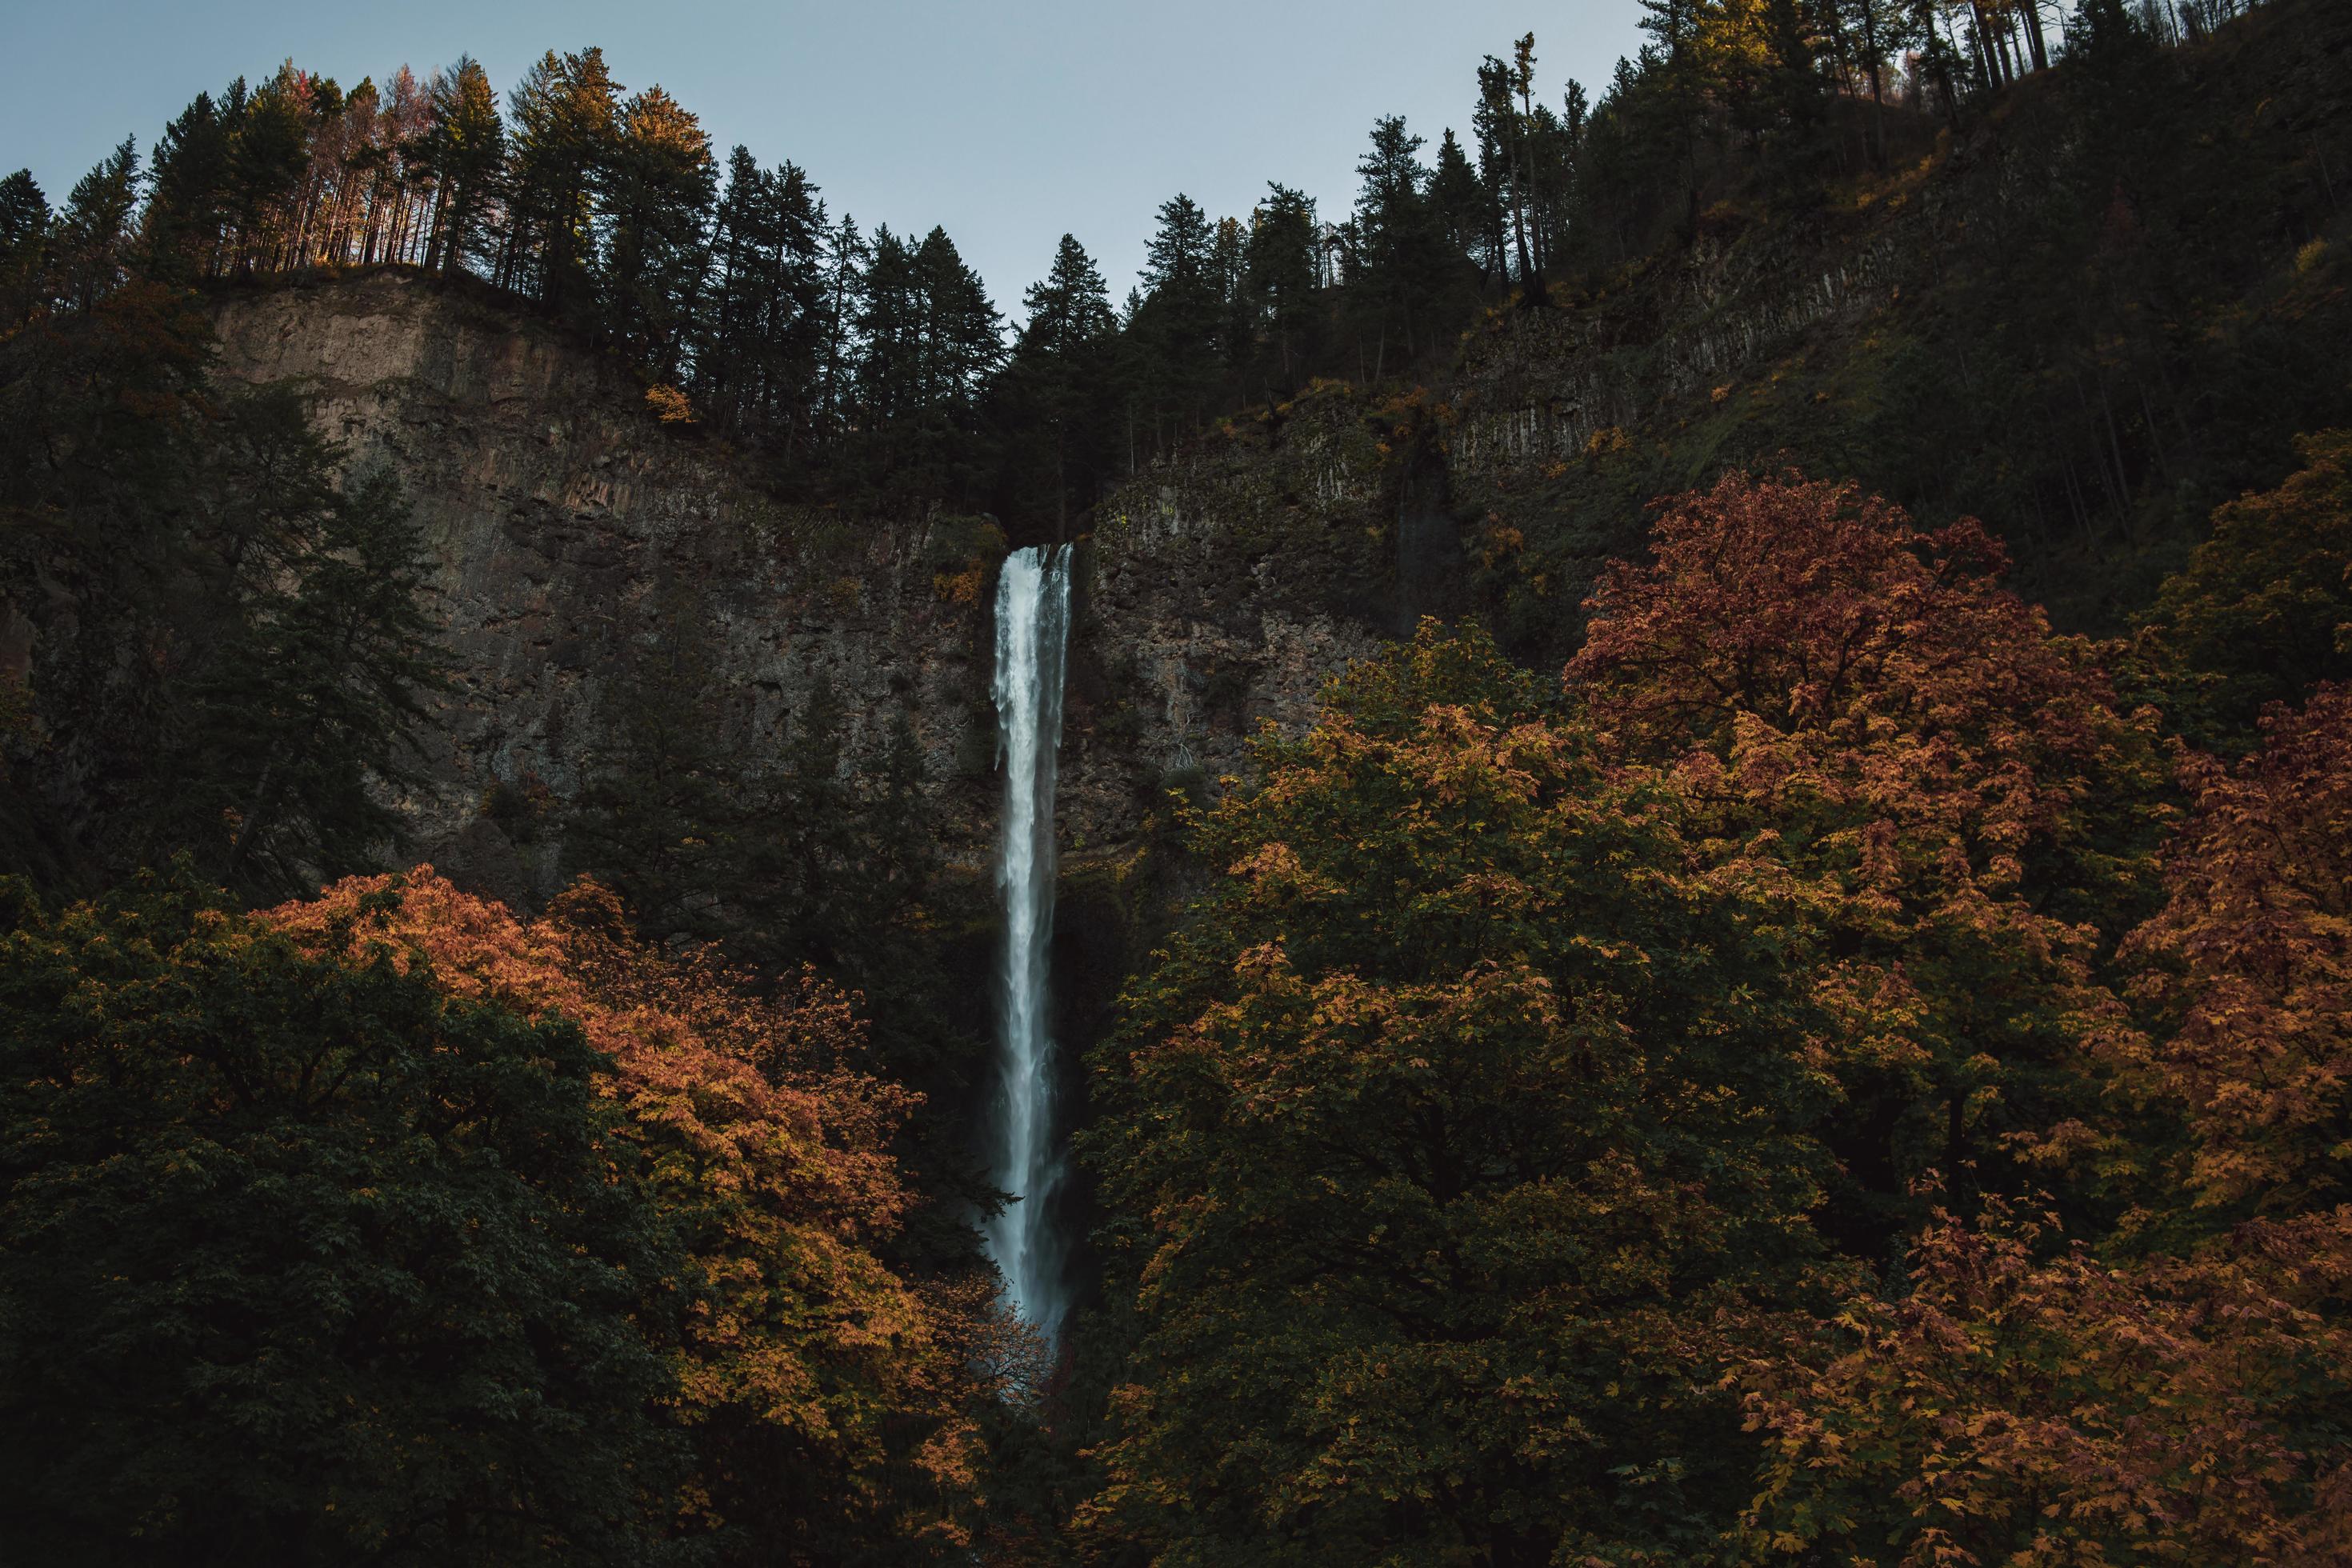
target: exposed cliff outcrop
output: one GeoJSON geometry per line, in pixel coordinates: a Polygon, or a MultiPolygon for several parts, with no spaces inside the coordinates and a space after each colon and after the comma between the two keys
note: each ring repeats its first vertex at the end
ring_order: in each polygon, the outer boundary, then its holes
{"type": "MultiPolygon", "coordinates": [[[[969,556],[971,529],[926,520],[857,521],[774,502],[726,447],[662,425],[626,373],[551,326],[411,275],[388,273],[218,297],[219,374],[234,382],[294,381],[357,468],[388,464],[403,482],[436,565],[432,590],[459,668],[430,744],[430,785],[402,804],[419,854],[466,883],[515,901],[543,900],[569,873],[560,833],[518,833],[497,802],[521,794],[567,801],[604,765],[642,652],[668,633],[683,604],[705,642],[728,748],[742,761],[779,755],[822,681],[840,706],[852,760],[871,760],[899,714],[914,726],[948,858],[973,872],[986,865],[995,827],[994,721],[989,700],[991,559],[969,556]]],[[[1062,843],[1078,856],[1117,849],[1132,837],[1159,785],[1235,773],[1259,721],[1303,729],[1324,682],[1400,624],[1393,461],[1347,394],[1335,388],[1283,413],[1280,431],[1158,468],[1114,500],[1081,559],[1080,612],[1064,751],[1062,843]]]]}
{"type": "Polygon", "coordinates": [[[821,511],[781,508],[757,490],[724,447],[664,427],[622,370],[551,328],[404,274],[378,273],[343,281],[222,296],[215,311],[222,375],[246,383],[291,379],[310,392],[321,426],[348,444],[354,466],[390,465],[405,488],[437,566],[432,588],[460,668],[432,745],[431,786],[404,803],[419,852],[461,879],[508,899],[544,898],[567,874],[558,835],[519,844],[488,805],[499,786],[569,798],[596,768],[636,654],[684,602],[708,645],[729,747],[746,759],[777,752],[821,679],[832,684],[853,756],[876,752],[892,714],[907,714],[920,742],[951,858],[972,864],[984,856],[992,799],[979,779],[991,748],[985,606],[938,581],[932,531],[921,521],[848,525],[821,511]]]}
{"type": "MultiPolygon", "coordinates": [[[[2138,98],[2054,74],[2022,84],[1921,163],[1802,200],[1761,197],[1697,214],[1688,239],[1615,275],[1559,279],[1548,308],[1496,307],[1471,326],[1455,363],[1430,388],[1394,397],[1327,384],[1246,415],[1107,498],[1082,548],[1063,755],[1060,841],[1075,863],[1126,849],[1168,787],[1197,792],[1246,768],[1246,741],[1262,722],[1303,729],[1327,679],[1425,614],[1478,613],[1530,665],[1555,667],[1576,645],[1584,590],[1603,561],[1640,551],[1650,501],[1737,469],[1793,466],[1886,494],[1930,523],[1974,512],[2018,547],[2018,585],[2070,626],[2121,626],[2217,500],[2284,473],[2294,435],[2347,416],[2336,342],[2351,293],[2336,175],[2352,123],[2340,77],[2352,33],[2337,11],[2297,5],[2158,69],[2196,122],[2167,139],[2146,126],[2138,98]]],[[[358,464],[390,463],[408,489],[438,563],[434,587],[463,668],[426,790],[404,804],[423,853],[502,897],[543,897],[566,875],[561,835],[517,835],[491,802],[500,790],[567,799],[595,775],[646,653],[683,616],[696,629],[728,753],[746,763],[780,753],[822,686],[838,700],[851,757],[873,758],[901,715],[918,736],[943,849],[969,871],[986,865],[995,822],[994,722],[988,698],[992,529],[935,519],[856,520],[778,503],[724,445],[662,424],[632,377],[553,326],[409,276],[383,273],[216,298],[222,371],[243,381],[299,380],[358,464]]]]}

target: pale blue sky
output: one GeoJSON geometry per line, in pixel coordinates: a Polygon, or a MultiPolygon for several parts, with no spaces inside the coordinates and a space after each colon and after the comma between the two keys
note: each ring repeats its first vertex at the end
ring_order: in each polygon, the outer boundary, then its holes
{"type": "Polygon", "coordinates": [[[1183,189],[1214,214],[1245,212],[1270,177],[1306,188],[1335,216],[1353,196],[1355,162],[1374,117],[1401,111],[1433,145],[1447,124],[1466,137],[1477,59],[1535,30],[1542,90],[1555,104],[1571,74],[1597,91],[1636,41],[1637,0],[869,0],[855,5],[727,0],[0,0],[0,172],[29,165],[53,201],[127,132],[146,150],[167,119],[199,90],[268,73],[285,57],[349,85],[407,63],[421,76],[464,52],[481,59],[502,95],[540,51],[601,45],[618,80],[632,89],[658,82],[701,117],[719,152],[742,142],[766,164],[793,158],[818,182],[832,211],[918,233],[941,223],[1010,312],[1066,230],[1089,247],[1121,296],[1140,263],[1157,204],[1183,189]]]}

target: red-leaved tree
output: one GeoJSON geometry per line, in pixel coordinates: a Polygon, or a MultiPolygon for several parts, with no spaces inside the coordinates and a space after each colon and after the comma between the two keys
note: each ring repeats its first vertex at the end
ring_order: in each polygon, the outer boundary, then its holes
{"type": "Polygon", "coordinates": [[[2019,1144],[2085,1111],[2095,1089],[2081,1068],[2084,1042],[2116,1006],[2095,969],[2105,945],[2151,897],[2161,774],[2151,713],[2122,713],[2090,643],[2053,634],[2042,613],[2000,586],[2003,552],[1973,520],[1931,532],[1849,486],[1732,478],[1664,504],[1647,564],[1615,564],[1591,595],[1589,640],[1565,670],[1566,689],[1622,766],[1664,772],[1726,843],[1778,858],[1818,884],[1832,932],[1816,994],[1838,1020],[1832,1070],[1853,1106],[1838,1137],[1848,1184],[1830,1221],[1848,1243],[1876,1254],[1921,1213],[1906,1193],[1922,1173],[1938,1169],[1954,1189],[2020,1187],[2019,1144]]]}

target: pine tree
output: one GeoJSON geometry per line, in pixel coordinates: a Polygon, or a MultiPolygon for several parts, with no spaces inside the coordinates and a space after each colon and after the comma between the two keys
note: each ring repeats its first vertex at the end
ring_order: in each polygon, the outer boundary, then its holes
{"type": "Polygon", "coordinates": [[[56,225],[50,249],[51,281],[47,289],[51,298],[71,309],[87,311],[121,282],[131,239],[129,222],[137,202],[140,162],[133,139],[128,138],[77,183],[56,225]]]}
{"type": "Polygon", "coordinates": [[[226,224],[230,155],[229,128],[210,93],[201,93],[169,124],[154,148],[148,201],[142,219],[142,264],[152,276],[168,280],[209,278],[217,270],[224,229],[226,224]]]}
{"type": "Polygon", "coordinates": [[[509,98],[511,155],[506,179],[511,226],[498,281],[532,294],[559,310],[586,304],[594,254],[594,204],[613,164],[619,133],[619,86],[611,77],[598,48],[560,58],[551,50],[530,67],[509,98]]]}
{"type": "Polygon", "coordinates": [[[305,82],[288,62],[258,89],[247,96],[233,86],[226,207],[235,238],[230,261],[241,275],[274,269],[287,258],[283,247],[291,237],[293,209],[310,157],[305,82]]]}
{"type": "MultiPolygon", "coordinates": [[[[1544,279],[1536,261],[1528,231],[1534,171],[1529,142],[1533,130],[1532,94],[1534,35],[1530,33],[1517,40],[1510,63],[1487,56],[1478,69],[1479,99],[1475,118],[1484,177],[1502,193],[1501,205],[1508,218],[1510,241],[1517,259],[1517,278],[1528,304],[1541,304],[1545,299],[1544,279]]],[[[1496,242],[1499,249],[1503,237],[1498,233],[1496,242]]]]}
{"type": "Polygon", "coordinates": [[[50,235],[51,216],[47,198],[28,170],[20,170],[0,181],[0,331],[17,325],[31,313],[50,235]]]}
{"type": "Polygon", "coordinates": [[[863,307],[866,268],[872,253],[851,215],[845,212],[838,224],[827,227],[820,221],[820,409],[817,427],[827,441],[837,436],[848,418],[856,374],[856,326],[863,307]]]}
{"type": "Polygon", "coordinates": [[[1028,316],[1013,353],[1004,391],[1010,439],[1019,447],[1011,456],[1013,488],[1006,503],[1050,512],[1057,540],[1069,537],[1071,511],[1087,507],[1110,468],[1113,344],[1117,323],[1100,270],[1073,236],[1064,235],[1047,278],[1029,288],[1024,300],[1028,316]],[[1040,489],[1051,495],[1048,506],[1037,509],[1034,498],[1040,489]]]}
{"type": "Polygon", "coordinates": [[[1369,150],[1357,166],[1361,184],[1351,224],[1354,248],[1346,300],[1360,337],[1367,326],[1376,340],[1369,372],[1376,382],[1391,358],[1391,341],[1408,360],[1429,333],[1436,296],[1445,284],[1447,269],[1442,232],[1418,155],[1424,140],[1409,132],[1402,117],[1385,117],[1375,123],[1369,150]]]}
{"type": "Polygon", "coordinates": [[[1245,285],[1253,314],[1265,341],[1257,369],[1268,394],[1295,389],[1317,344],[1322,234],[1313,201],[1301,191],[1269,181],[1267,195],[1255,212],[1247,243],[1245,285]]]}
{"type": "Polygon", "coordinates": [[[448,272],[460,269],[483,246],[482,226],[494,196],[505,155],[505,130],[487,73],[469,57],[462,56],[446,72],[436,73],[428,90],[430,121],[418,147],[419,163],[437,175],[436,216],[424,258],[426,269],[448,272]]]}
{"type": "Polygon", "coordinates": [[[938,500],[968,497],[979,479],[978,412],[987,383],[1003,358],[1001,321],[978,277],[964,264],[944,230],[936,228],[912,247],[886,227],[877,228],[865,277],[859,330],[863,350],[857,375],[857,424],[866,479],[881,491],[902,500],[938,500]]]}
{"type": "Polygon", "coordinates": [[[1159,226],[1148,247],[1143,275],[1144,303],[1134,326],[1146,346],[1143,395],[1152,409],[1156,435],[1171,425],[1175,433],[1188,433],[1205,421],[1219,377],[1221,354],[1231,354],[1232,344],[1221,342],[1225,295],[1218,247],[1219,231],[1189,196],[1180,193],[1159,208],[1159,226]]]}
{"type": "Polygon", "coordinates": [[[1476,260],[1482,278],[1503,275],[1503,258],[1489,247],[1488,237],[1495,228],[1496,200],[1468,159],[1452,128],[1444,132],[1439,146],[1436,165],[1429,183],[1429,201],[1446,244],[1456,254],[1476,260]]]}
{"type": "Polygon", "coordinates": [[[920,380],[922,300],[910,249],[886,224],[874,230],[862,278],[856,331],[863,350],[856,369],[856,419],[868,444],[888,442],[912,430],[924,405],[920,380]]]}
{"type": "Polygon", "coordinates": [[[657,85],[634,95],[625,105],[605,187],[606,240],[600,275],[600,325],[648,375],[667,384],[681,379],[691,323],[709,265],[706,226],[714,195],[715,177],[709,140],[697,120],[657,85]]]}
{"type": "Polygon", "coordinates": [[[289,388],[254,392],[234,405],[215,446],[214,490],[189,542],[189,584],[175,596],[176,641],[184,651],[163,692],[166,722],[147,808],[152,860],[189,848],[210,877],[244,891],[283,894],[304,891],[326,879],[372,868],[402,836],[400,820],[381,797],[417,773],[416,742],[431,722],[426,702],[444,679],[436,624],[419,603],[429,567],[403,496],[386,474],[337,483],[342,452],[311,430],[304,405],[289,388]]]}
{"type": "Polygon", "coordinates": [[[927,460],[937,468],[931,493],[943,497],[971,495],[982,463],[977,427],[982,398],[1005,355],[1001,316],[988,298],[982,279],[964,261],[943,229],[935,226],[914,252],[913,262],[921,295],[925,325],[923,347],[925,421],[935,433],[927,460]]]}

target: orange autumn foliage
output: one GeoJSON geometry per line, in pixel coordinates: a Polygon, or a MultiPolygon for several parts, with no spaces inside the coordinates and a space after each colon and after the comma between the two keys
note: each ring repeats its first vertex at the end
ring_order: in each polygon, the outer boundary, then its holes
{"type": "Polygon", "coordinates": [[[2195,812],[2167,859],[2167,904],[2129,938],[2125,952],[2147,966],[2135,989],[2158,1015],[2151,1031],[2122,1037],[2123,1050],[2161,1096],[2184,1109],[2194,1144],[2181,1179],[2202,1205],[2243,1204],[2269,1215],[2352,1197],[2352,689],[2323,686],[2302,712],[2277,710],[2264,722],[2265,747],[2234,771],[2201,753],[2184,753],[2180,770],[2195,812]]]}
{"type": "Polygon", "coordinates": [[[2105,939],[2151,895],[2161,775],[2153,713],[2124,714],[2089,643],[2053,634],[2043,612],[2000,587],[2003,551],[1973,520],[1922,531],[1897,508],[1843,485],[1731,478],[1664,506],[1648,564],[1614,564],[1591,595],[1589,640],[1564,670],[1566,694],[1601,731],[1601,750],[1626,770],[1658,769],[1727,844],[1784,862],[1815,885],[1836,955],[1816,972],[1813,994],[1839,1023],[1841,1086],[1855,1108],[1840,1137],[1840,1159],[1853,1182],[1852,1244],[1875,1252],[1892,1215],[1920,1218],[1903,1191],[1931,1168],[1958,1184],[2001,1184],[2027,1138],[2085,1109],[2090,1089],[2070,1064],[2116,1008],[2093,966],[2105,939]]]}
{"type": "Polygon", "coordinates": [[[2047,1132],[2053,1159],[2096,1148],[2151,1182],[2105,1252],[2062,1242],[2056,1217],[1994,1198],[1973,1226],[1937,1209],[1885,1289],[1855,1289],[1816,1331],[1733,1369],[1767,1452],[1746,1526],[1752,1552],[1885,1564],[2260,1563],[2305,1568],[2352,1561],[2352,1456],[2340,1416],[2352,1404],[2352,1205],[2344,1202],[2352,1092],[2352,693],[2323,687],[2303,712],[2273,711],[2263,752],[2236,768],[2183,748],[2177,769],[2192,809],[2162,859],[2163,904],[2119,944],[2142,1012],[2131,1021],[2111,1009],[2087,1036],[2119,1095],[2047,1132]]]}
{"type": "Polygon", "coordinates": [[[1744,1522],[1751,1555],[1922,1568],[2078,1568],[2126,1563],[2239,1563],[2310,1568],[2352,1561],[2352,1466],[2330,1415],[2352,1392],[2352,1341],[2338,1310],[2352,1283],[2352,1212],[2257,1227],[2198,1258],[2110,1266],[2080,1247],[2049,1255],[2055,1223],[1993,1202],[1974,1227],[1940,1210],[1910,1248],[1908,1291],[1894,1299],[1857,1292],[1810,1339],[1737,1366],[1751,1430],[1766,1440],[1757,1497],[1744,1522]]]}
{"type": "Polygon", "coordinates": [[[879,1536],[960,1544],[977,1478],[976,1403],[986,1394],[972,1369],[988,1356],[984,1289],[916,1286],[897,1276],[877,1254],[914,1201],[887,1148],[914,1097],[858,1069],[864,1033],[846,995],[808,972],[774,1001],[752,995],[705,949],[663,953],[635,940],[615,895],[584,879],[528,922],[421,868],[404,875],[350,879],[266,916],[280,929],[333,949],[347,927],[401,963],[424,963],[448,992],[533,1016],[562,1013],[611,1058],[604,1087],[647,1157],[649,1184],[700,1267],[683,1343],[676,1347],[676,1406],[702,1465],[685,1508],[700,1523],[760,1524],[760,1534],[824,1554],[813,1521],[845,1513],[879,1536]]]}
{"type": "Polygon", "coordinates": [[[1931,888],[1939,898],[2002,900],[2023,882],[2049,879],[2053,856],[2085,857],[2085,810],[2119,764],[2145,764],[2154,716],[2122,714],[2090,643],[2053,634],[2043,611],[2000,587],[2006,552],[1973,519],[1931,532],[1915,528],[1899,508],[1845,485],[1726,477],[1710,490],[1676,498],[1656,521],[1650,565],[1613,563],[1591,595],[1589,638],[1564,672],[1568,686],[1627,760],[1689,765],[1755,805],[1809,818],[1827,813],[1843,825],[1832,846],[1860,887],[1893,893],[1907,885],[1931,888]]]}

